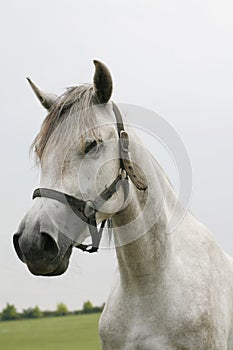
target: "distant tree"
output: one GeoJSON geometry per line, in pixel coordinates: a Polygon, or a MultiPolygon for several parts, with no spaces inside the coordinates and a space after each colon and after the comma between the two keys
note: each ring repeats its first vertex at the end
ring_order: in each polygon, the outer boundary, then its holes
{"type": "Polygon", "coordinates": [[[59,303],[58,305],[57,303],[56,314],[58,316],[64,316],[68,314],[69,312],[68,308],[67,307],[64,303],[59,303]]]}
{"type": "Polygon", "coordinates": [[[91,312],[95,313],[99,313],[103,311],[105,304],[104,303],[100,306],[95,306],[93,307],[93,311],[91,312]]]}
{"type": "Polygon", "coordinates": [[[22,314],[22,318],[38,318],[43,316],[43,314],[40,310],[38,306],[36,306],[33,308],[24,309],[22,314]]]}
{"type": "Polygon", "coordinates": [[[91,302],[90,301],[86,301],[83,305],[83,313],[92,313],[93,311],[93,306],[91,302]]]}
{"type": "Polygon", "coordinates": [[[36,318],[39,318],[43,316],[43,312],[40,310],[38,306],[35,306],[33,310],[34,314],[35,319],[36,318]]]}
{"type": "Polygon", "coordinates": [[[14,320],[18,318],[18,314],[16,309],[15,306],[7,303],[6,309],[5,307],[2,311],[1,318],[1,320],[14,320]]]}
{"type": "Polygon", "coordinates": [[[83,313],[83,310],[76,310],[72,313],[75,315],[79,315],[83,313]]]}
{"type": "Polygon", "coordinates": [[[51,317],[56,316],[56,311],[45,310],[44,312],[43,310],[43,316],[46,317],[51,317]]]}

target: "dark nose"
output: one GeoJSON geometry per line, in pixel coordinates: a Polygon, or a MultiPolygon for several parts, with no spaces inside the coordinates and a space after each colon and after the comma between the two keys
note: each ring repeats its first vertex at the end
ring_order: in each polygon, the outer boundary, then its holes
{"type": "Polygon", "coordinates": [[[18,233],[14,234],[13,238],[13,242],[15,250],[19,258],[25,263],[39,261],[48,260],[52,261],[58,256],[59,252],[59,248],[56,242],[53,237],[49,234],[45,232],[40,232],[32,241],[29,236],[18,233]]]}
{"type": "Polygon", "coordinates": [[[52,236],[44,232],[42,232],[41,235],[41,246],[43,250],[46,254],[52,258],[57,256],[59,252],[59,250],[58,246],[56,242],[52,236]]]}

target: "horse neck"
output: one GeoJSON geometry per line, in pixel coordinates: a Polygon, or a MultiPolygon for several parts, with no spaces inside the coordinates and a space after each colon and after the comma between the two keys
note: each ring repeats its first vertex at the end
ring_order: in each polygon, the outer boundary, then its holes
{"type": "Polygon", "coordinates": [[[130,184],[130,197],[128,206],[113,217],[114,233],[119,270],[122,283],[129,285],[133,280],[136,284],[145,285],[154,276],[158,277],[168,265],[172,250],[172,237],[166,233],[166,228],[170,217],[176,202],[176,197],[172,187],[164,172],[156,161],[152,157],[149,153],[144,157],[139,157],[144,160],[143,169],[147,169],[148,191],[149,195],[147,197],[146,192],[136,190],[134,185],[130,184]],[[136,218],[136,222],[131,220],[136,218]]]}

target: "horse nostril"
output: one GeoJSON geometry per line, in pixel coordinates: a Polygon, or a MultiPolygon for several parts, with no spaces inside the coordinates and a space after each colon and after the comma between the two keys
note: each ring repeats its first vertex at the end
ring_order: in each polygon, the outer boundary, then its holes
{"type": "Polygon", "coordinates": [[[41,249],[45,251],[48,254],[54,257],[58,255],[59,251],[59,250],[58,246],[56,242],[48,233],[42,232],[41,233],[41,249]]]}
{"type": "Polygon", "coordinates": [[[20,247],[19,242],[20,236],[22,236],[18,233],[17,233],[13,235],[13,244],[16,252],[18,256],[21,261],[25,262],[25,259],[20,247]]]}

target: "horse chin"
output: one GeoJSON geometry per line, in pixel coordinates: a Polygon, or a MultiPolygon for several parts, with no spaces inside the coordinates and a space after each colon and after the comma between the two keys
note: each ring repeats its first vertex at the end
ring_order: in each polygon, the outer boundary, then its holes
{"type": "Polygon", "coordinates": [[[72,247],[70,247],[67,251],[64,256],[58,264],[57,263],[54,265],[50,263],[49,263],[45,266],[38,266],[36,263],[35,265],[33,264],[27,263],[27,266],[29,270],[33,275],[47,277],[57,276],[61,275],[67,271],[69,265],[69,261],[72,251],[72,247]]]}

